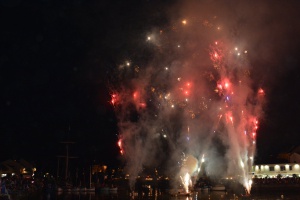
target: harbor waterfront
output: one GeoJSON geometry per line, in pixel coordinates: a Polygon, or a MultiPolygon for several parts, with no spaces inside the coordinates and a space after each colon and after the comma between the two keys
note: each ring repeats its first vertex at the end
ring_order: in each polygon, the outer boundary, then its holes
{"type": "Polygon", "coordinates": [[[173,184],[174,180],[167,177],[155,176],[141,176],[135,180],[134,191],[130,189],[128,176],[108,176],[104,174],[99,178],[99,182],[94,182],[85,185],[72,185],[64,184],[51,176],[46,177],[24,178],[16,176],[10,176],[2,178],[1,182],[9,195],[5,195],[1,190],[2,195],[0,199],[8,199],[17,200],[30,199],[34,200],[43,199],[53,199],[57,200],[64,199],[87,199],[91,200],[106,199],[181,199],[189,200],[204,199],[292,199],[300,199],[300,178],[296,173],[294,176],[286,177],[279,175],[275,177],[265,176],[264,178],[252,177],[252,182],[250,195],[248,195],[243,186],[236,179],[221,179],[215,180],[208,177],[198,177],[192,186],[188,188],[188,191],[184,189],[184,184],[176,182],[178,185],[173,184]]]}
{"type": "Polygon", "coordinates": [[[130,200],[139,199],[167,200],[201,200],[231,200],[235,199],[254,200],[270,200],[289,199],[291,200],[300,199],[300,195],[299,192],[293,191],[283,191],[277,189],[273,190],[268,190],[264,191],[256,192],[248,196],[244,196],[240,194],[236,194],[231,192],[221,191],[195,191],[188,195],[172,195],[165,193],[154,193],[156,194],[146,196],[145,194],[138,195],[137,193],[119,192],[113,193],[103,192],[97,193],[91,192],[87,192],[79,193],[81,192],[59,193],[42,193],[37,192],[21,198],[13,198],[11,199],[22,200],[24,199],[37,200],[45,199],[50,200],[105,200],[114,199],[121,200],[126,199],[130,200]]]}
{"type": "Polygon", "coordinates": [[[191,191],[187,193],[181,189],[167,189],[169,183],[165,182],[158,187],[156,187],[149,182],[138,185],[135,186],[135,191],[133,191],[128,188],[120,186],[114,188],[106,187],[102,187],[95,190],[83,189],[63,189],[53,188],[51,189],[46,187],[25,192],[16,191],[8,196],[2,196],[0,199],[23,200],[47,200],[93,200],[126,199],[130,200],[138,199],[171,200],[179,199],[177,200],[196,200],[200,199],[205,200],[230,200],[232,199],[263,200],[292,199],[290,200],[300,199],[300,184],[298,178],[266,178],[264,179],[254,178],[251,193],[250,195],[246,195],[244,188],[239,184],[233,181],[224,182],[225,190],[219,185],[218,187],[213,187],[191,188],[191,191]],[[220,191],[214,191],[213,188],[218,189],[223,189],[220,191]]]}
{"type": "Polygon", "coordinates": [[[185,186],[184,182],[176,181],[177,179],[162,175],[156,170],[151,170],[142,174],[135,179],[134,184],[130,186],[129,175],[123,172],[121,168],[117,170],[109,169],[105,166],[94,166],[88,169],[86,174],[90,174],[84,179],[78,177],[77,181],[72,179],[67,182],[48,174],[43,176],[39,175],[23,175],[9,174],[1,179],[2,188],[6,188],[1,193],[1,199],[10,199],[17,200],[30,199],[34,200],[43,199],[84,199],[94,200],[103,199],[182,199],[188,200],[205,199],[300,199],[300,180],[298,163],[292,164],[272,164],[253,167],[251,182],[252,181],[250,195],[248,195],[243,185],[239,183],[238,178],[222,178],[210,177],[204,174],[199,174],[199,176],[189,177],[193,184],[185,186]],[[134,191],[130,190],[134,187],[134,191]],[[274,165],[274,171],[272,170],[274,165]]]}

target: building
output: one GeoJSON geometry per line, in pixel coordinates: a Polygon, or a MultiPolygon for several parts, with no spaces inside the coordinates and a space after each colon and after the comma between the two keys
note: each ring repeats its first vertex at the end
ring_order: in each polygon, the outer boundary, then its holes
{"type": "Polygon", "coordinates": [[[252,174],[256,177],[260,178],[269,177],[277,177],[278,175],[284,177],[293,177],[295,176],[300,177],[300,146],[295,146],[291,148],[286,152],[278,154],[277,157],[272,158],[268,163],[271,163],[269,164],[258,164],[253,166],[252,169],[252,174]]]}
{"type": "Polygon", "coordinates": [[[255,176],[253,177],[262,178],[268,177],[273,178],[280,176],[283,177],[291,177],[295,176],[300,177],[300,163],[282,163],[280,164],[268,164],[254,165],[252,168],[252,174],[255,176]]]}
{"type": "Polygon", "coordinates": [[[290,163],[300,163],[300,146],[295,146],[291,148],[286,152],[282,153],[281,152],[278,156],[279,159],[281,159],[285,160],[290,163]]]}
{"type": "Polygon", "coordinates": [[[13,176],[14,175],[20,175],[25,178],[30,177],[33,175],[36,170],[36,168],[30,163],[25,160],[21,159],[22,160],[7,160],[0,163],[0,173],[1,177],[4,177],[9,175],[13,176]]]}

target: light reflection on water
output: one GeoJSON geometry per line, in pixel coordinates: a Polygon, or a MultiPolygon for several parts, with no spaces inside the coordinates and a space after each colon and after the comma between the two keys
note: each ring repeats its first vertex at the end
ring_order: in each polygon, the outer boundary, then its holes
{"type": "Polygon", "coordinates": [[[231,193],[223,192],[214,192],[195,192],[188,196],[184,195],[175,195],[161,194],[149,196],[143,195],[136,195],[138,194],[131,195],[128,193],[123,192],[123,193],[80,193],[64,193],[58,194],[54,193],[50,194],[40,194],[35,197],[31,196],[30,199],[35,200],[45,199],[46,200],[283,200],[281,199],[289,200],[293,200],[300,199],[300,193],[283,193],[271,191],[252,195],[247,197],[240,195],[231,193]]]}

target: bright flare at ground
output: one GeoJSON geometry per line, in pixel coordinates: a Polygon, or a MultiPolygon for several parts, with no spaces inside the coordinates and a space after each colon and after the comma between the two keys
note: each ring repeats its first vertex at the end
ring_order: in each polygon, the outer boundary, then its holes
{"type": "Polygon", "coordinates": [[[183,178],[182,176],[181,179],[184,189],[186,193],[189,193],[189,188],[192,184],[190,175],[188,174],[190,173],[186,173],[183,178]]]}

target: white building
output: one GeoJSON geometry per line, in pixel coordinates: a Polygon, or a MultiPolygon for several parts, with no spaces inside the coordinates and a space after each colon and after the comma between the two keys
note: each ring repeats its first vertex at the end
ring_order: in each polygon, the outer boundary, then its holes
{"type": "Polygon", "coordinates": [[[252,168],[252,173],[255,177],[262,178],[267,176],[270,177],[276,177],[280,174],[283,177],[292,177],[296,175],[296,176],[300,177],[300,146],[295,146],[291,148],[287,151],[288,152],[278,154],[278,156],[277,157],[272,159],[272,163],[277,163],[275,164],[266,164],[254,165],[252,168]]]}
{"type": "Polygon", "coordinates": [[[252,173],[254,177],[261,178],[267,177],[267,176],[271,178],[273,177],[277,177],[279,174],[283,177],[292,177],[296,175],[300,177],[300,163],[286,163],[282,164],[270,164],[254,165],[252,168],[252,173]]]}

